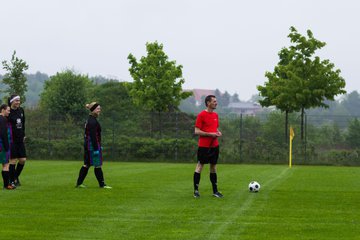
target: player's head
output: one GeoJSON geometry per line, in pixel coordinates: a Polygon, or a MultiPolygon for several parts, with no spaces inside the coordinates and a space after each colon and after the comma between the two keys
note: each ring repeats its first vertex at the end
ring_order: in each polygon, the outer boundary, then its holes
{"type": "Polygon", "coordinates": [[[97,116],[99,115],[101,111],[101,107],[99,103],[95,102],[91,102],[93,103],[86,104],[86,108],[90,110],[88,111],[92,112],[90,113],[97,116]]]}
{"type": "Polygon", "coordinates": [[[216,109],[217,105],[217,101],[215,95],[208,95],[207,97],[206,95],[205,101],[205,105],[207,108],[216,109]]]}
{"type": "Polygon", "coordinates": [[[16,94],[12,94],[8,99],[8,104],[10,107],[15,109],[20,107],[21,102],[20,100],[20,96],[16,94]]]}
{"type": "Polygon", "coordinates": [[[10,107],[6,104],[2,104],[0,107],[0,114],[5,117],[9,117],[8,116],[10,113],[10,107]]]}

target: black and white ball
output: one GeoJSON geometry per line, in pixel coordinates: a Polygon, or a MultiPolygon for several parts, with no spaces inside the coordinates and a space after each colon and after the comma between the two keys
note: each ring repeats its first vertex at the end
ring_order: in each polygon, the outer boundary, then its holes
{"type": "Polygon", "coordinates": [[[257,192],[259,191],[261,186],[260,185],[259,183],[255,181],[251,181],[248,186],[250,192],[257,192]]]}

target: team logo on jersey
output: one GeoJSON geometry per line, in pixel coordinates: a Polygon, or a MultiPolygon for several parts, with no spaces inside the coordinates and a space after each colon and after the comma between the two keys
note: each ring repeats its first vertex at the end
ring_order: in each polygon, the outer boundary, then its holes
{"type": "Polygon", "coordinates": [[[22,127],[22,123],[21,118],[17,118],[16,121],[16,127],[19,129],[23,128],[22,127]]]}

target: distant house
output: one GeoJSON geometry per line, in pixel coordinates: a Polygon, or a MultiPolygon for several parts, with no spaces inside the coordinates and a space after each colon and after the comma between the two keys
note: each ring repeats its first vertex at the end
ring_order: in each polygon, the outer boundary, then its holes
{"type": "Polygon", "coordinates": [[[230,103],[227,108],[231,110],[232,113],[247,115],[254,116],[261,110],[261,106],[260,105],[256,103],[246,102],[232,102],[234,103],[230,103]]]}
{"type": "Polygon", "coordinates": [[[196,105],[199,106],[203,104],[203,100],[206,96],[211,95],[215,95],[215,90],[203,89],[195,89],[191,90],[185,90],[188,91],[192,91],[196,102],[196,105]]]}

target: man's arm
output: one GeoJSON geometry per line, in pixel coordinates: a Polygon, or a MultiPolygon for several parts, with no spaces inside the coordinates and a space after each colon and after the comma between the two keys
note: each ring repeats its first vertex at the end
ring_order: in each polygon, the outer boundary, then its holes
{"type": "Polygon", "coordinates": [[[205,132],[196,127],[195,128],[195,133],[194,131],[195,135],[197,135],[207,137],[211,137],[215,138],[216,137],[220,137],[221,135],[222,134],[218,131],[219,132],[205,132]]]}

